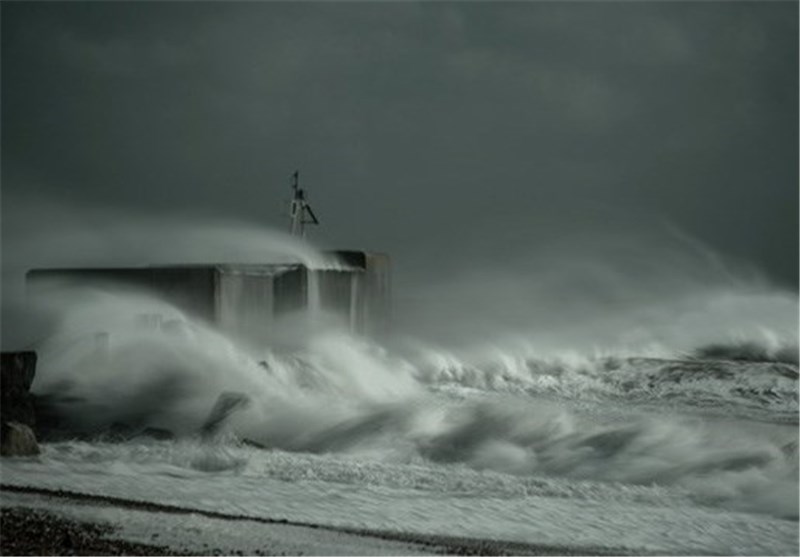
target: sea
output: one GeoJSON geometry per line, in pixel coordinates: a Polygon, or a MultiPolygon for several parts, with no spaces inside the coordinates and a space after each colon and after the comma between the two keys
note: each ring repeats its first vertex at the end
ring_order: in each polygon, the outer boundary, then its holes
{"type": "MultiPolygon", "coordinates": [[[[788,296],[790,328],[778,342],[766,334],[747,333],[715,344],[605,347],[543,348],[519,330],[511,340],[487,337],[458,345],[427,335],[425,327],[379,338],[360,335],[318,314],[294,319],[307,324],[291,339],[253,343],[217,329],[148,294],[99,290],[72,294],[52,306],[54,330],[35,345],[39,357],[33,391],[53,415],[56,433],[43,441],[39,457],[4,459],[0,470],[2,485],[56,490],[235,515],[351,529],[451,536],[572,548],[572,552],[677,555],[798,555],[798,387],[796,295],[788,296]]],[[[444,331],[463,328],[457,317],[444,315],[444,331]]],[[[615,326],[599,313],[593,331],[615,326]]],[[[466,302],[461,310],[481,313],[466,302]]]]}

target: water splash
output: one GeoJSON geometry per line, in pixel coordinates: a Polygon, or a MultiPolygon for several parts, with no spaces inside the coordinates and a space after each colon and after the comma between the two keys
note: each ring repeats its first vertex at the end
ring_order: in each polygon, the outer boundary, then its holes
{"type": "MultiPolygon", "coordinates": [[[[785,494],[796,488],[791,453],[780,450],[786,439],[765,439],[736,429],[669,417],[659,420],[631,415],[625,423],[600,422],[570,411],[556,401],[624,399],[635,402],[637,393],[650,402],[673,394],[688,404],[696,399],[706,403],[710,393],[731,405],[757,404],[774,412],[773,398],[736,397],[735,388],[778,389],[787,408],[796,408],[796,368],[758,369],[758,364],[625,360],[603,364],[575,358],[554,367],[508,354],[492,366],[470,367],[443,352],[419,360],[339,330],[320,330],[299,348],[287,351],[267,347],[256,351],[155,299],[89,291],[82,297],[63,302],[59,332],[41,346],[41,361],[33,390],[62,412],[63,422],[85,433],[101,433],[121,422],[139,428],[168,428],[184,440],[198,436],[221,392],[245,392],[250,403],[214,427],[265,447],[300,452],[361,454],[370,458],[452,464],[522,476],[553,476],[642,485],[689,486],[703,504],[741,505],[754,492],[774,491],[777,503],[771,507],[761,497],[759,504],[788,513],[785,494]],[[143,308],[163,314],[160,328],[144,327],[137,317],[143,308]],[[100,326],[110,335],[101,350],[88,330],[100,326]],[[545,402],[538,396],[549,393],[558,397],[545,402]]],[[[221,457],[214,452],[205,468],[212,470],[221,457]]]]}

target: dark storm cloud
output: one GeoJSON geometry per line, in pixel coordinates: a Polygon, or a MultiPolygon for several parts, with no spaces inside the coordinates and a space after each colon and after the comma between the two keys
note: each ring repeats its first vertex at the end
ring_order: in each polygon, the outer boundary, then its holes
{"type": "Polygon", "coordinates": [[[797,120],[797,3],[298,3],[139,3],[2,3],[2,139],[4,212],[13,210],[14,195],[36,191],[83,203],[170,212],[199,212],[241,216],[280,226],[289,173],[298,166],[325,227],[316,235],[326,244],[382,249],[406,258],[426,252],[439,259],[518,253],[521,246],[555,244],[563,236],[589,234],[612,223],[632,223],[636,230],[666,221],[729,255],[755,261],[779,281],[797,284],[797,120]]]}

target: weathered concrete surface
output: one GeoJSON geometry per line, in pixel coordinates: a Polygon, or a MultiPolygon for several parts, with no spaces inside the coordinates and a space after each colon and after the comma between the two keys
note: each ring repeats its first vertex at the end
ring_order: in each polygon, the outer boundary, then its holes
{"type": "Polygon", "coordinates": [[[361,333],[380,334],[387,332],[390,324],[391,312],[391,269],[389,256],[385,254],[350,250],[341,250],[330,252],[345,265],[345,269],[316,271],[320,294],[320,304],[323,309],[347,318],[350,330],[361,333]]]}
{"type": "Polygon", "coordinates": [[[380,333],[385,331],[388,323],[390,300],[390,268],[388,255],[359,251],[330,252],[342,262],[344,268],[312,270],[299,263],[285,264],[207,264],[141,267],[135,268],[51,269],[30,270],[27,275],[28,292],[34,297],[45,295],[52,290],[65,287],[110,284],[152,292],[189,314],[218,326],[224,330],[251,341],[261,341],[269,338],[275,331],[276,318],[307,310],[316,292],[312,292],[312,284],[319,287],[319,308],[340,316],[352,331],[364,333],[380,333]]]}

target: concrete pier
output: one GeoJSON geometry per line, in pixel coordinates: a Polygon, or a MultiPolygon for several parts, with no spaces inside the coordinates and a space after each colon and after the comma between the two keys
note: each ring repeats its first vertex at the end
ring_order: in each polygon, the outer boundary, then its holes
{"type": "Polygon", "coordinates": [[[387,331],[390,313],[391,275],[389,257],[384,254],[359,251],[333,251],[342,263],[341,269],[311,269],[302,264],[203,264],[108,268],[38,269],[29,271],[26,278],[30,297],[40,295],[55,284],[59,286],[120,285],[147,291],[165,300],[188,314],[206,321],[226,331],[245,334],[256,330],[262,336],[271,330],[281,316],[315,310],[335,315],[354,332],[375,334],[387,331]]]}

